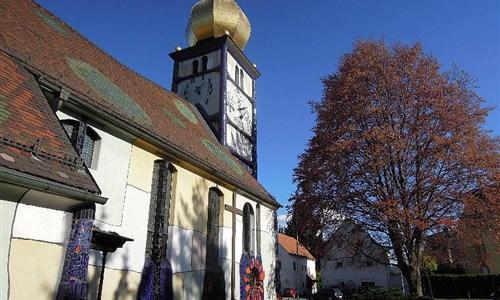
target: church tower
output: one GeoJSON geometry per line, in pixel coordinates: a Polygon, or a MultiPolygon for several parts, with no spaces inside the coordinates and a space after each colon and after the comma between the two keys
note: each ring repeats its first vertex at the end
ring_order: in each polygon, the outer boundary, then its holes
{"type": "Polygon", "coordinates": [[[185,49],[178,49],[170,55],[174,62],[172,90],[179,95],[185,98],[197,108],[220,143],[228,148],[248,169],[253,176],[257,178],[257,148],[255,82],[260,75],[256,68],[242,52],[250,36],[250,24],[246,16],[234,0],[201,0],[193,6],[187,28],[187,39],[189,47],[185,49]]]}

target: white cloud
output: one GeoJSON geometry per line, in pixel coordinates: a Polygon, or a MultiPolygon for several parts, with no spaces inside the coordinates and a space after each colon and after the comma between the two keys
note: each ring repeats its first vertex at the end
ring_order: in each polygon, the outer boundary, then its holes
{"type": "Polygon", "coordinates": [[[286,214],[281,214],[283,215],[278,215],[277,218],[278,224],[278,228],[284,228],[286,227],[286,223],[288,218],[286,214]]]}

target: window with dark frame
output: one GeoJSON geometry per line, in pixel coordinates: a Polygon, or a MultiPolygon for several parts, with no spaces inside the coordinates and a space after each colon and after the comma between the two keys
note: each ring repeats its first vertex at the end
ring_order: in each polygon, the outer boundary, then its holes
{"type": "Polygon", "coordinates": [[[244,85],[244,73],[243,69],[240,69],[240,80],[239,84],[241,88],[242,87],[243,89],[244,85]]]}
{"type": "Polygon", "coordinates": [[[239,68],[237,65],[235,68],[235,72],[234,77],[236,85],[239,86],[239,68]]]}
{"type": "Polygon", "coordinates": [[[208,58],[207,56],[203,56],[202,59],[202,72],[207,71],[208,69],[208,58]]]}
{"type": "Polygon", "coordinates": [[[197,60],[193,60],[192,64],[193,70],[193,74],[198,74],[199,70],[199,61],[197,60]]]}
{"type": "Polygon", "coordinates": [[[87,121],[84,117],[81,121],[66,119],[68,120],[61,120],[62,125],[69,137],[73,145],[77,151],[80,155],[85,164],[88,168],[92,167],[95,151],[97,141],[101,139],[97,132],[87,125],[87,121]]]}

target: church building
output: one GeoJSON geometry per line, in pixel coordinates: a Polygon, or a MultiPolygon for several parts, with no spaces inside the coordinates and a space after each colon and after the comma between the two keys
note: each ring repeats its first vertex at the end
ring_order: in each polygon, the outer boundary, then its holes
{"type": "Polygon", "coordinates": [[[276,210],[281,206],[257,181],[256,79],[261,75],[243,52],[250,35],[250,22],[234,0],[201,0],[193,6],[187,28],[188,47],[170,53],[173,62],[172,89],[168,90],[134,72],[106,53],[44,8],[29,0],[0,0],[0,206],[1,210],[0,277],[0,299],[276,299],[276,210]]]}

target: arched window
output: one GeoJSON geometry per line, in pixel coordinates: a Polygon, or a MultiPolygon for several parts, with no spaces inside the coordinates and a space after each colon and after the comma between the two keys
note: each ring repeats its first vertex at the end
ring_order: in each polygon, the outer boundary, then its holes
{"type": "Polygon", "coordinates": [[[254,239],[255,235],[254,218],[254,212],[252,207],[249,203],[245,203],[243,210],[243,250],[247,253],[249,253],[255,249],[255,243],[254,239]]]}
{"type": "Polygon", "coordinates": [[[95,130],[88,126],[86,118],[81,121],[67,119],[60,122],[67,133],[72,143],[86,165],[86,166],[90,168],[95,166],[94,157],[96,157],[97,151],[97,147],[98,142],[101,138],[100,137],[95,130]]]}
{"type": "Polygon", "coordinates": [[[202,71],[207,71],[208,67],[208,58],[207,56],[203,56],[202,59],[202,71]]]}
{"type": "Polygon", "coordinates": [[[207,241],[206,258],[206,262],[207,266],[214,266],[218,265],[219,251],[219,239],[220,217],[220,205],[222,194],[219,190],[215,188],[211,188],[209,191],[208,200],[208,208],[207,231],[207,241]]]}
{"type": "Polygon", "coordinates": [[[193,70],[193,74],[197,74],[199,70],[199,61],[197,60],[193,60],[192,64],[193,70]]]}
{"type": "Polygon", "coordinates": [[[244,88],[244,73],[243,69],[240,69],[240,81],[239,83],[240,87],[244,88]]]}
{"type": "Polygon", "coordinates": [[[239,85],[239,68],[237,65],[235,68],[235,72],[234,77],[236,85],[239,85]]]}

